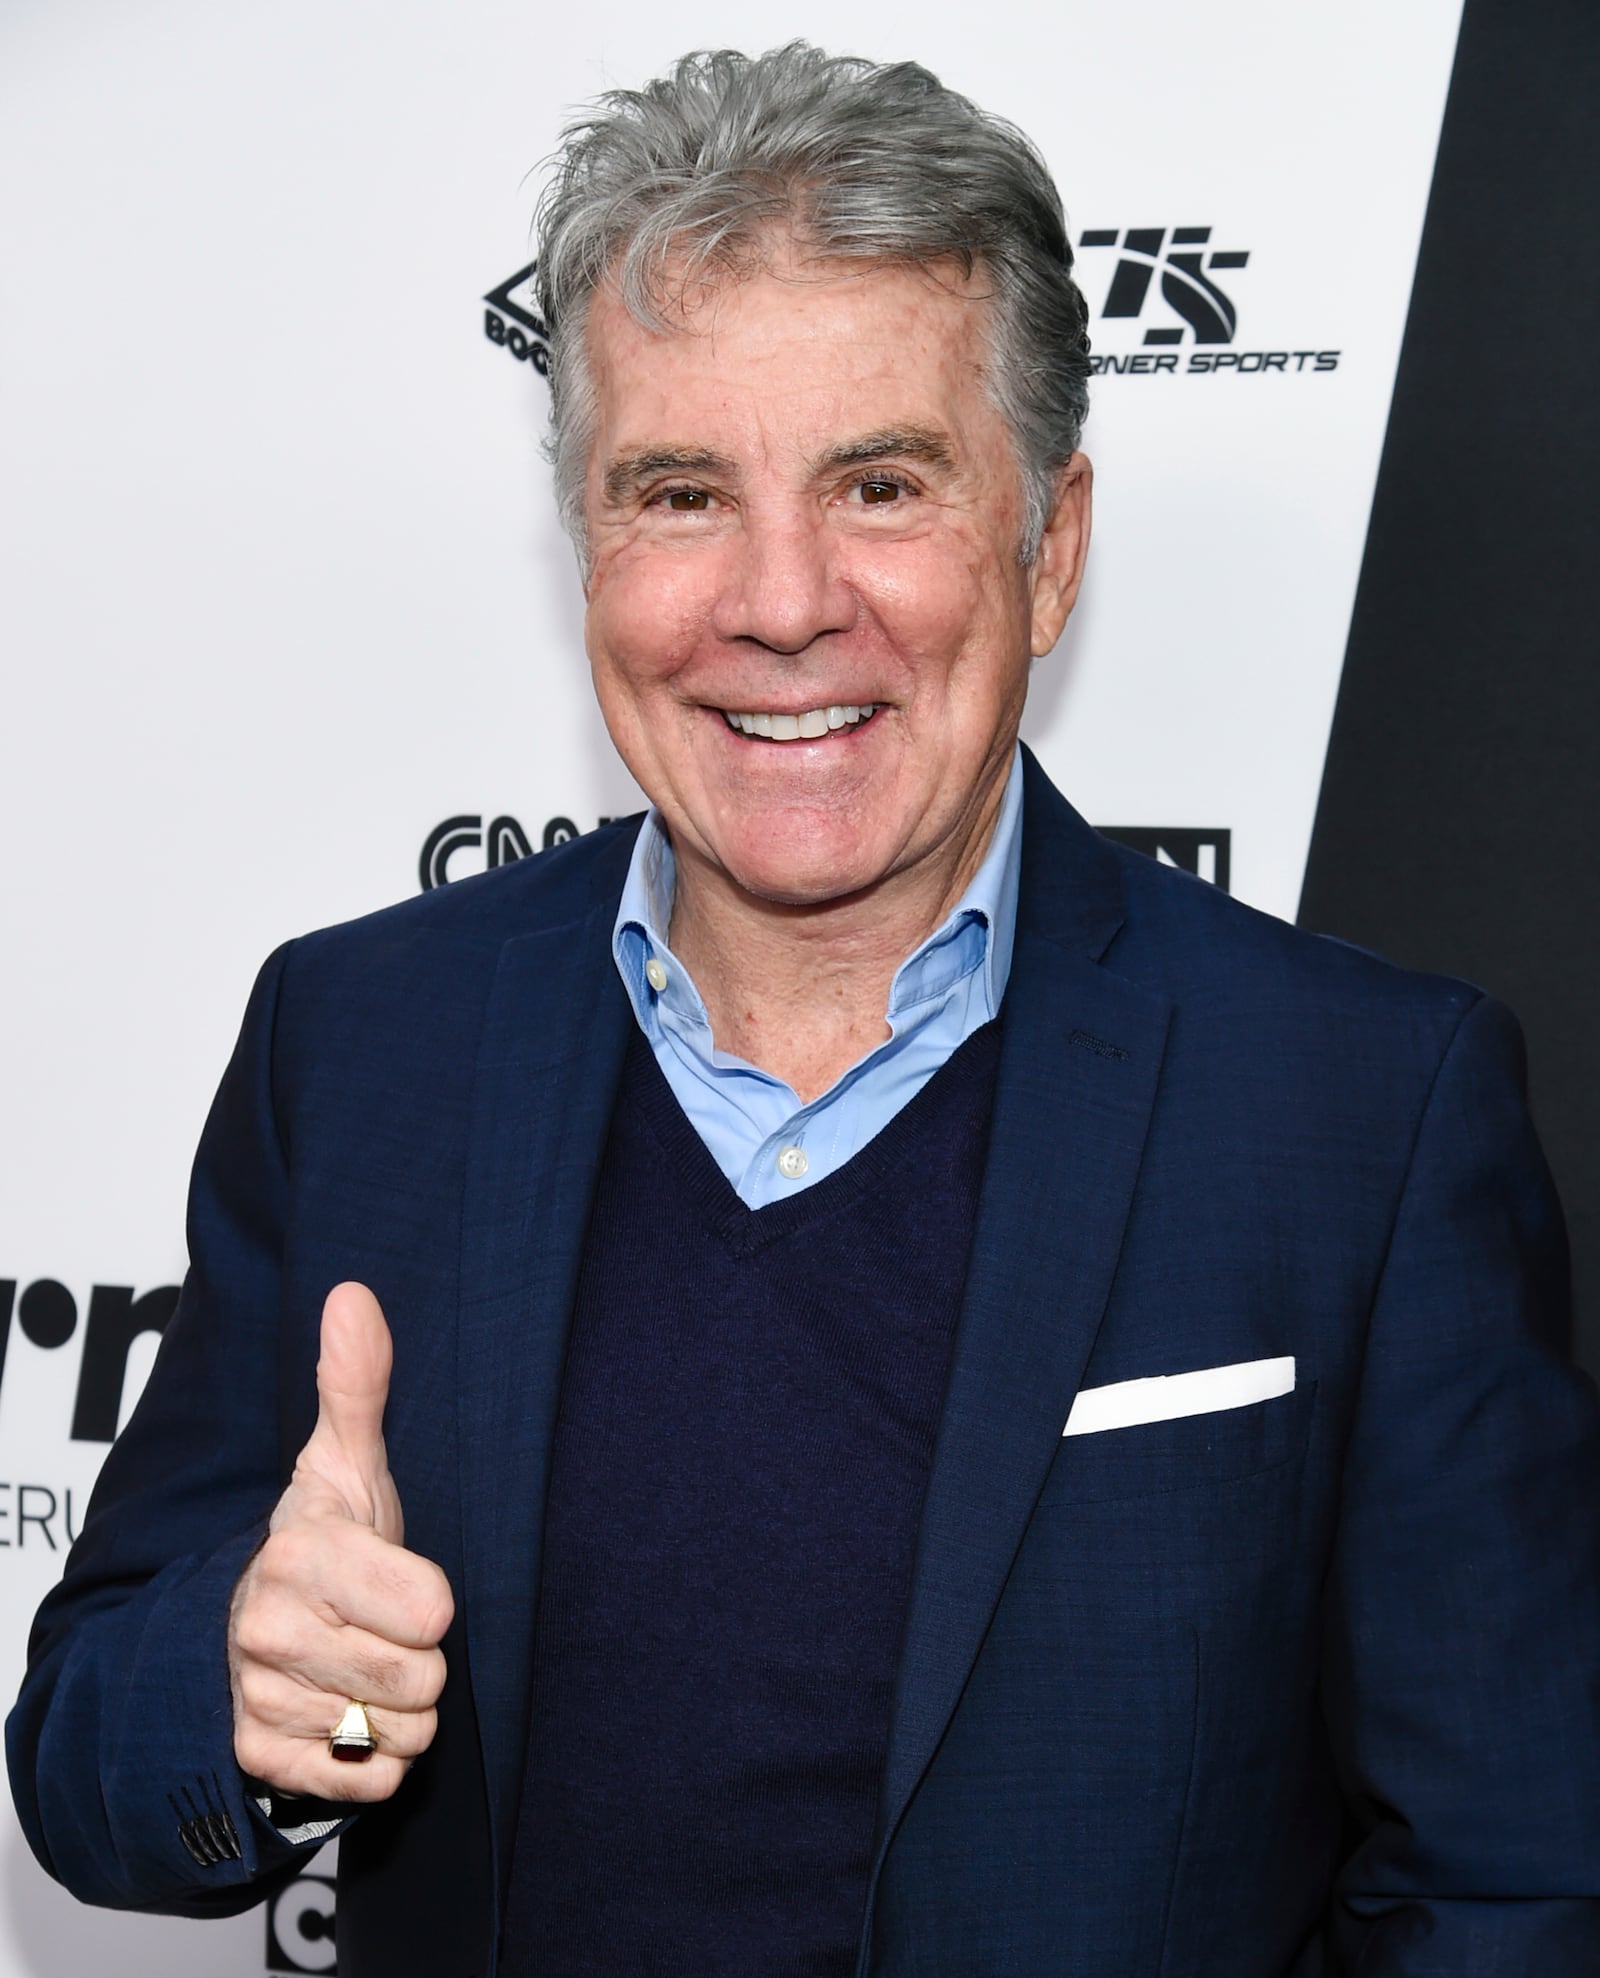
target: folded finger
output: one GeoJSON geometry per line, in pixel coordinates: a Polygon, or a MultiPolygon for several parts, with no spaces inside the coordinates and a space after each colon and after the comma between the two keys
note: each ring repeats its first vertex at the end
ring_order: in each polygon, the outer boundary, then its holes
{"type": "Polygon", "coordinates": [[[256,1677],[275,1677],[306,1693],[352,1698],[391,1712],[409,1713],[430,1709],[437,1701],[447,1675],[445,1659],[440,1649],[404,1649],[356,1627],[318,1626],[298,1641],[293,1656],[242,1663],[237,1682],[248,1704],[253,1697],[252,1682],[256,1677]]]}
{"type": "Polygon", "coordinates": [[[429,1709],[437,1702],[446,1678],[446,1661],[441,1650],[397,1648],[394,1644],[355,1627],[347,1627],[328,1643],[328,1659],[315,1662],[303,1673],[303,1679],[328,1692],[358,1698],[370,1707],[404,1713],[429,1709]]]}
{"type": "Polygon", "coordinates": [[[333,1759],[322,1741],[273,1737],[264,1735],[236,1740],[236,1752],[242,1769],[269,1784],[280,1793],[340,1803],[373,1804],[391,1797],[401,1785],[412,1763],[411,1757],[379,1752],[358,1765],[333,1759]]]}
{"type": "Polygon", "coordinates": [[[442,1640],[453,1616],[453,1599],[447,1577],[434,1562],[386,1540],[367,1527],[347,1522],[319,1522],[273,1536],[279,1554],[268,1563],[282,1585],[326,1617],[357,1626],[386,1640],[407,1647],[432,1648],[442,1640]]]}
{"type": "MultiPolygon", "coordinates": [[[[353,1699],[346,1695],[309,1689],[287,1677],[268,1676],[245,1698],[249,1715],[267,1736],[326,1747],[353,1699]]],[[[415,1758],[430,1746],[437,1729],[437,1712],[431,1707],[410,1711],[388,1710],[364,1704],[366,1717],[379,1752],[406,1759],[415,1758]]]]}

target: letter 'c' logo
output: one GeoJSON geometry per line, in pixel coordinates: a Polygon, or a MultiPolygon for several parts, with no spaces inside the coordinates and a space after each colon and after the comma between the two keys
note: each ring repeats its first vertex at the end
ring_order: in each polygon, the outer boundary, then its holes
{"type": "MultiPolygon", "coordinates": [[[[418,872],[421,889],[426,892],[449,882],[449,862],[457,852],[483,847],[487,870],[530,856],[534,847],[517,817],[503,814],[492,819],[485,830],[480,814],[463,814],[444,819],[429,832],[421,850],[418,872]]],[[[578,826],[568,817],[554,817],[546,823],[542,835],[543,850],[580,836],[578,826]]]]}
{"type": "Polygon", "coordinates": [[[336,1965],[335,1924],[335,1883],[328,1877],[302,1873],[289,1882],[272,1900],[268,1908],[266,1962],[272,1973],[333,1973],[336,1965]]]}

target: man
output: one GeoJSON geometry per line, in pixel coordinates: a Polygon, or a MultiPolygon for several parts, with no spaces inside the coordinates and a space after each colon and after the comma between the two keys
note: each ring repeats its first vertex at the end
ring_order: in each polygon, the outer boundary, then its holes
{"type": "Polygon", "coordinates": [[[1056,192],[1027,143],[914,69],[829,60],[799,44],[758,60],[697,56],[572,134],[544,219],[540,269],[554,349],[557,490],[583,562],[595,688],[651,816],[283,950],[264,969],[195,1169],[191,1276],[138,1414],[114,1450],[64,1583],[42,1611],[9,1746],[23,1819],[40,1858],[86,1900],[217,1914],[259,1898],[341,1821],[340,1967],[349,1973],[1202,1974],[1215,1978],[1591,1972],[1600,1967],[1595,1405],[1564,1359],[1560,1219],[1522,1107],[1515,1027],[1480,994],[1305,936],[1097,839],[1016,746],[1029,663],[1052,648],[1077,595],[1089,530],[1082,311],[1056,192]]]}

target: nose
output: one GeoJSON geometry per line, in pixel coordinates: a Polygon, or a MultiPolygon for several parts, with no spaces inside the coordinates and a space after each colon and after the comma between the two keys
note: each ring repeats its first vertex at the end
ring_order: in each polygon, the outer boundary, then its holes
{"type": "Polygon", "coordinates": [[[824,519],[804,512],[745,512],[727,578],[712,615],[713,629],[725,640],[751,640],[779,654],[798,655],[824,634],[848,631],[857,619],[858,601],[839,569],[824,519]]]}

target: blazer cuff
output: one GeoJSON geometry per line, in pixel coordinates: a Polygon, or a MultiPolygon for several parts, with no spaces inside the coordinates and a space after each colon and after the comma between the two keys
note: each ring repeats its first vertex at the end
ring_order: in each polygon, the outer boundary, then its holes
{"type": "Polygon", "coordinates": [[[314,1848],[343,1831],[353,1817],[353,1809],[349,1806],[300,1795],[288,1794],[246,1774],[242,1775],[248,1804],[266,1824],[274,1837],[296,1848],[314,1848]]]}

